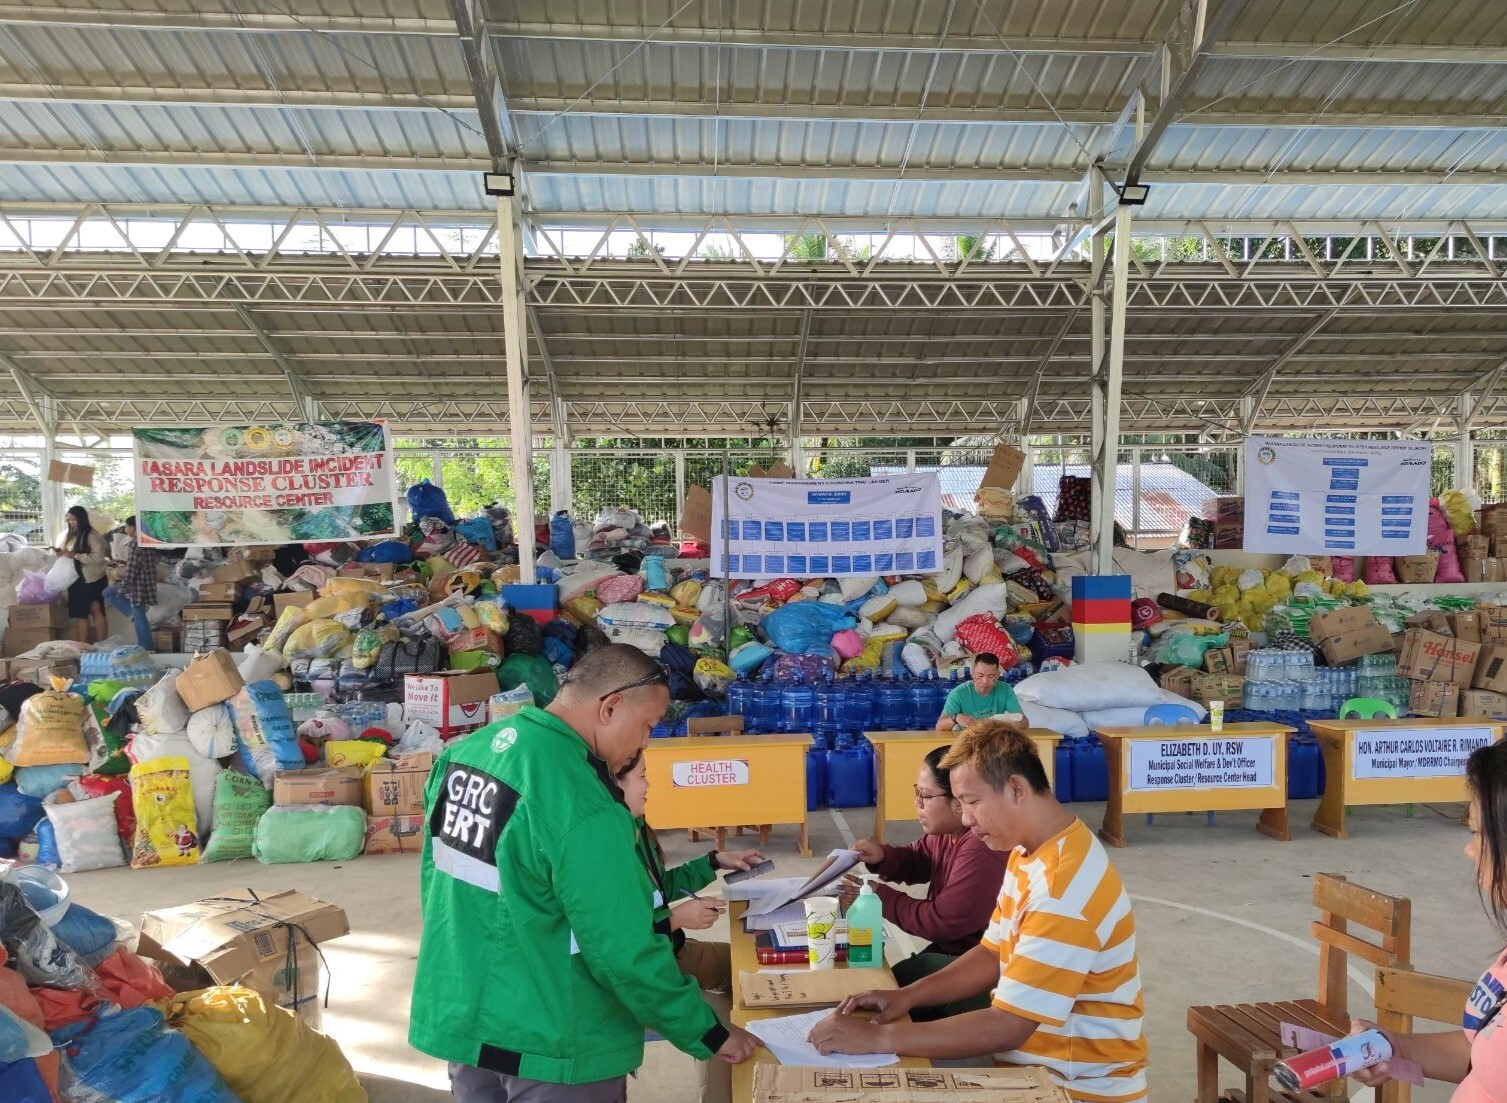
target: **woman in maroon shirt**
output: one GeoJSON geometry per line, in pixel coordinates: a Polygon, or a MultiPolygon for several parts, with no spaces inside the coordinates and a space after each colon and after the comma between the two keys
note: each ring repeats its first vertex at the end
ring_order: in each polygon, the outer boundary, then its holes
{"type": "MultiPolygon", "coordinates": [[[[924,950],[894,965],[895,978],[903,987],[940,970],[979,943],[997,903],[1008,854],[991,850],[962,823],[959,804],[952,796],[947,770],[939,765],[949,748],[942,745],[928,754],[919,770],[915,790],[917,816],[924,833],[920,840],[907,846],[884,845],[865,838],[853,847],[870,870],[880,877],[899,884],[928,884],[926,897],[916,898],[887,885],[875,885],[885,919],[907,932],[930,943],[924,950]]],[[[989,1006],[987,994],[941,1007],[916,1009],[911,1016],[923,1022],[989,1006]]],[[[844,903],[850,903],[859,886],[850,879],[843,894],[844,903]]]]}

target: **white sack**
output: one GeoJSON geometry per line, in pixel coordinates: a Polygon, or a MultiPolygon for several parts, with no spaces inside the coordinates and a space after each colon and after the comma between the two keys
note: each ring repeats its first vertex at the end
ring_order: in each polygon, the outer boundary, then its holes
{"type": "Polygon", "coordinates": [[[1090,663],[1032,675],[1015,686],[1017,699],[1083,713],[1098,710],[1137,706],[1141,709],[1164,702],[1163,691],[1144,669],[1123,663],[1090,663]]]}

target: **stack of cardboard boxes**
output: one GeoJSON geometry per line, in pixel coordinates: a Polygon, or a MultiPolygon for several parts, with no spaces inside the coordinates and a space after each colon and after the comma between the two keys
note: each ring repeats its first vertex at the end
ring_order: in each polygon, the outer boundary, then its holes
{"type": "Polygon", "coordinates": [[[1213,500],[1214,549],[1219,550],[1240,550],[1244,543],[1244,497],[1233,497],[1218,497],[1213,500]]]}
{"type": "MultiPolygon", "coordinates": [[[[233,608],[246,584],[257,579],[261,572],[250,558],[234,558],[214,567],[208,579],[200,584],[198,600],[183,609],[181,616],[183,621],[182,650],[196,652],[228,644],[227,629],[234,618],[233,608]]],[[[241,648],[267,624],[264,618],[254,630],[243,632],[237,637],[241,648]]]]}
{"type": "Polygon", "coordinates": [[[313,768],[279,772],[274,780],[273,798],[276,805],[303,805],[320,804],[363,808],[368,818],[364,854],[413,853],[419,849],[424,823],[425,793],[434,758],[430,753],[379,759],[366,768],[351,766],[313,768]]]}
{"type": "Polygon", "coordinates": [[[23,655],[44,643],[73,637],[74,627],[64,602],[57,601],[49,604],[18,604],[9,608],[9,619],[4,634],[3,654],[6,658],[23,655]]]}
{"type": "Polygon", "coordinates": [[[1412,680],[1411,705],[1415,716],[1464,716],[1507,717],[1507,609],[1480,608],[1460,613],[1425,612],[1410,618],[1399,653],[1398,673],[1412,680]]]}

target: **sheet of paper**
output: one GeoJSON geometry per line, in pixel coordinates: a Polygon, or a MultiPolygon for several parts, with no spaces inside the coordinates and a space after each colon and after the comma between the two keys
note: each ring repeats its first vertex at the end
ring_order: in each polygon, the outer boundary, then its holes
{"type": "Polygon", "coordinates": [[[797,890],[804,882],[804,878],[794,877],[792,878],[765,878],[731,884],[724,884],[724,897],[730,901],[756,901],[770,896],[797,890]]]}
{"type": "Polygon", "coordinates": [[[831,852],[823,867],[795,889],[788,892],[772,893],[768,896],[760,896],[751,902],[748,915],[761,916],[808,896],[819,895],[860,862],[857,851],[838,849],[831,852]]]}
{"type": "Polygon", "coordinates": [[[745,916],[745,930],[752,933],[772,930],[778,925],[799,923],[804,929],[805,921],[804,903],[798,900],[764,914],[756,915],[751,912],[745,916]]]}
{"type": "Polygon", "coordinates": [[[824,1068],[876,1068],[898,1063],[899,1057],[894,1053],[857,1055],[822,1054],[806,1039],[814,1026],[833,1012],[827,1009],[819,1009],[809,1013],[754,1020],[747,1024],[746,1029],[755,1034],[782,1065],[824,1068]]]}

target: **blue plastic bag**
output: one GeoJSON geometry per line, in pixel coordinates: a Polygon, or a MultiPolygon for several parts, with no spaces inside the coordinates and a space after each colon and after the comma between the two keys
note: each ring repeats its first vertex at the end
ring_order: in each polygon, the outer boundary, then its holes
{"type": "Polygon", "coordinates": [[[114,1103],[240,1103],[207,1059],[194,1048],[186,1035],[168,1028],[160,1011],[144,1006],[61,1027],[50,1035],[56,1045],[63,1048],[64,1062],[76,1080],[114,1103]]]}
{"type": "Polygon", "coordinates": [[[832,637],[839,631],[857,626],[859,618],[844,607],[820,602],[803,601],[783,606],[766,615],[762,621],[761,628],[775,647],[788,654],[803,654],[824,655],[830,652],[832,637]]]}
{"type": "Polygon", "coordinates": [[[38,847],[36,864],[55,871],[61,868],[62,862],[57,846],[55,830],[51,820],[45,816],[38,823],[35,830],[38,847]]]}
{"type": "Polygon", "coordinates": [[[457,522],[443,490],[426,479],[408,489],[406,497],[413,520],[417,521],[427,517],[434,517],[453,527],[457,522]]]}
{"type": "Polygon", "coordinates": [[[396,540],[384,540],[363,548],[356,557],[358,562],[367,563],[382,563],[403,564],[410,563],[413,559],[413,553],[409,544],[396,540]]]}
{"type": "Polygon", "coordinates": [[[0,1063],[0,1103],[53,1103],[53,1096],[40,1075],[34,1059],[28,1058],[8,1064],[0,1063]]]}
{"type": "Polygon", "coordinates": [[[567,510],[559,510],[551,518],[549,527],[551,551],[562,560],[574,559],[576,555],[576,545],[574,527],[567,510]]]}
{"type": "Polygon", "coordinates": [[[23,794],[13,782],[0,785],[0,838],[19,839],[29,834],[45,814],[42,801],[23,794]]]}
{"type": "Polygon", "coordinates": [[[63,917],[52,928],[54,937],[75,952],[89,964],[94,965],[108,951],[112,951],[119,933],[111,920],[77,903],[71,903],[63,917]]]}
{"type": "Polygon", "coordinates": [[[490,519],[483,516],[464,520],[455,525],[455,533],[457,537],[495,554],[498,550],[496,536],[490,519]]]}
{"type": "Polygon", "coordinates": [[[75,763],[25,767],[15,769],[14,781],[22,795],[40,800],[65,787],[69,781],[88,772],[87,765],[75,763]]]}

